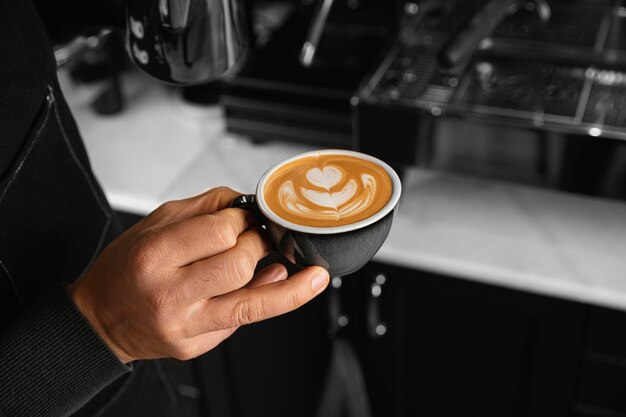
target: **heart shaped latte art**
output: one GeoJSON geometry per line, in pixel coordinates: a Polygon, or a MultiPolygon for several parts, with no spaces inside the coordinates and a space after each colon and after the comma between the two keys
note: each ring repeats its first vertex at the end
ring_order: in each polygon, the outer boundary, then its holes
{"type": "Polygon", "coordinates": [[[321,188],[329,190],[341,181],[343,177],[343,173],[339,168],[332,166],[326,166],[321,169],[317,167],[309,169],[306,173],[306,179],[312,184],[321,188]]]}
{"type": "Polygon", "coordinates": [[[390,198],[391,190],[391,181],[385,170],[374,163],[345,155],[321,155],[317,157],[302,158],[286,165],[275,173],[265,186],[265,198],[272,210],[280,217],[298,224],[318,226],[332,226],[353,223],[368,217],[380,210],[390,198]]]}

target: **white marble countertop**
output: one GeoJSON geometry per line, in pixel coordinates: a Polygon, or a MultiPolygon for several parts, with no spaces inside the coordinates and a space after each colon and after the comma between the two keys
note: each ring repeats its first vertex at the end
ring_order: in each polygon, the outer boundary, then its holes
{"type": "MultiPolygon", "coordinates": [[[[626,204],[577,196],[505,183],[413,169],[403,178],[403,197],[389,237],[374,259],[378,261],[536,293],[626,310],[626,204]]],[[[197,107],[184,103],[173,91],[147,83],[143,88],[135,88],[129,99],[127,109],[120,115],[104,117],[93,114],[87,107],[78,105],[73,108],[95,171],[111,203],[115,208],[140,214],[148,213],[164,201],[190,196],[219,185],[226,185],[243,192],[253,192],[258,178],[272,164],[289,156],[313,148],[282,143],[253,144],[244,138],[224,132],[223,114],[219,107],[197,107]]]]}

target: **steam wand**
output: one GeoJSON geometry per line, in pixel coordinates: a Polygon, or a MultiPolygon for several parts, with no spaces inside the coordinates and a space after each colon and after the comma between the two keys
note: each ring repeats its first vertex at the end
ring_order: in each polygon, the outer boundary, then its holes
{"type": "Polygon", "coordinates": [[[305,67],[310,67],[317,50],[322,33],[325,27],[328,16],[334,0],[322,0],[318,5],[314,14],[311,25],[299,57],[299,62],[305,67]]]}

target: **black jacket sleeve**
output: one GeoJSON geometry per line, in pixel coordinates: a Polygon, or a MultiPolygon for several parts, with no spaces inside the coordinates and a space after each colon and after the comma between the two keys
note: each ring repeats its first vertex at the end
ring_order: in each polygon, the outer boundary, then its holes
{"type": "Polygon", "coordinates": [[[66,416],[79,408],[110,383],[132,369],[119,361],[79,312],[64,288],[59,285],[42,300],[0,333],[0,416],[6,417],[39,416],[66,416]]]}

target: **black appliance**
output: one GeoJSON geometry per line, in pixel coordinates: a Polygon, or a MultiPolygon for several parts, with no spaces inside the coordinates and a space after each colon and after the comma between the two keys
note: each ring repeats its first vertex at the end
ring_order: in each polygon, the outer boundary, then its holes
{"type": "Polygon", "coordinates": [[[329,10],[325,22],[321,22],[319,44],[310,66],[303,65],[299,59],[311,28],[319,17],[319,4],[313,3],[297,6],[286,21],[263,47],[252,53],[246,64],[233,80],[229,81],[222,98],[225,111],[228,130],[246,135],[256,140],[283,140],[329,147],[352,148],[352,115],[350,102],[362,79],[379,57],[385,45],[391,38],[395,25],[396,11],[395,2],[363,0],[356,1],[336,0],[329,10]]]}
{"type": "Polygon", "coordinates": [[[400,29],[397,41],[387,51],[381,63],[363,82],[354,107],[356,144],[359,149],[399,165],[407,164],[455,170],[589,194],[624,198],[626,156],[622,142],[626,137],[626,46],[624,35],[625,9],[620,2],[611,0],[550,0],[546,2],[494,0],[460,0],[436,2],[438,7],[427,7],[430,1],[407,2],[422,11],[416,14],[407,6],[408,23],[400,29]],[[459,39],[468,39],[464,53],[450,53],[451,45],[459,39]],[[494,12],[494,4],[509,5],[506,9],[494,12]],[[455,56],[453,63],[446,57],[455,56]]]}

